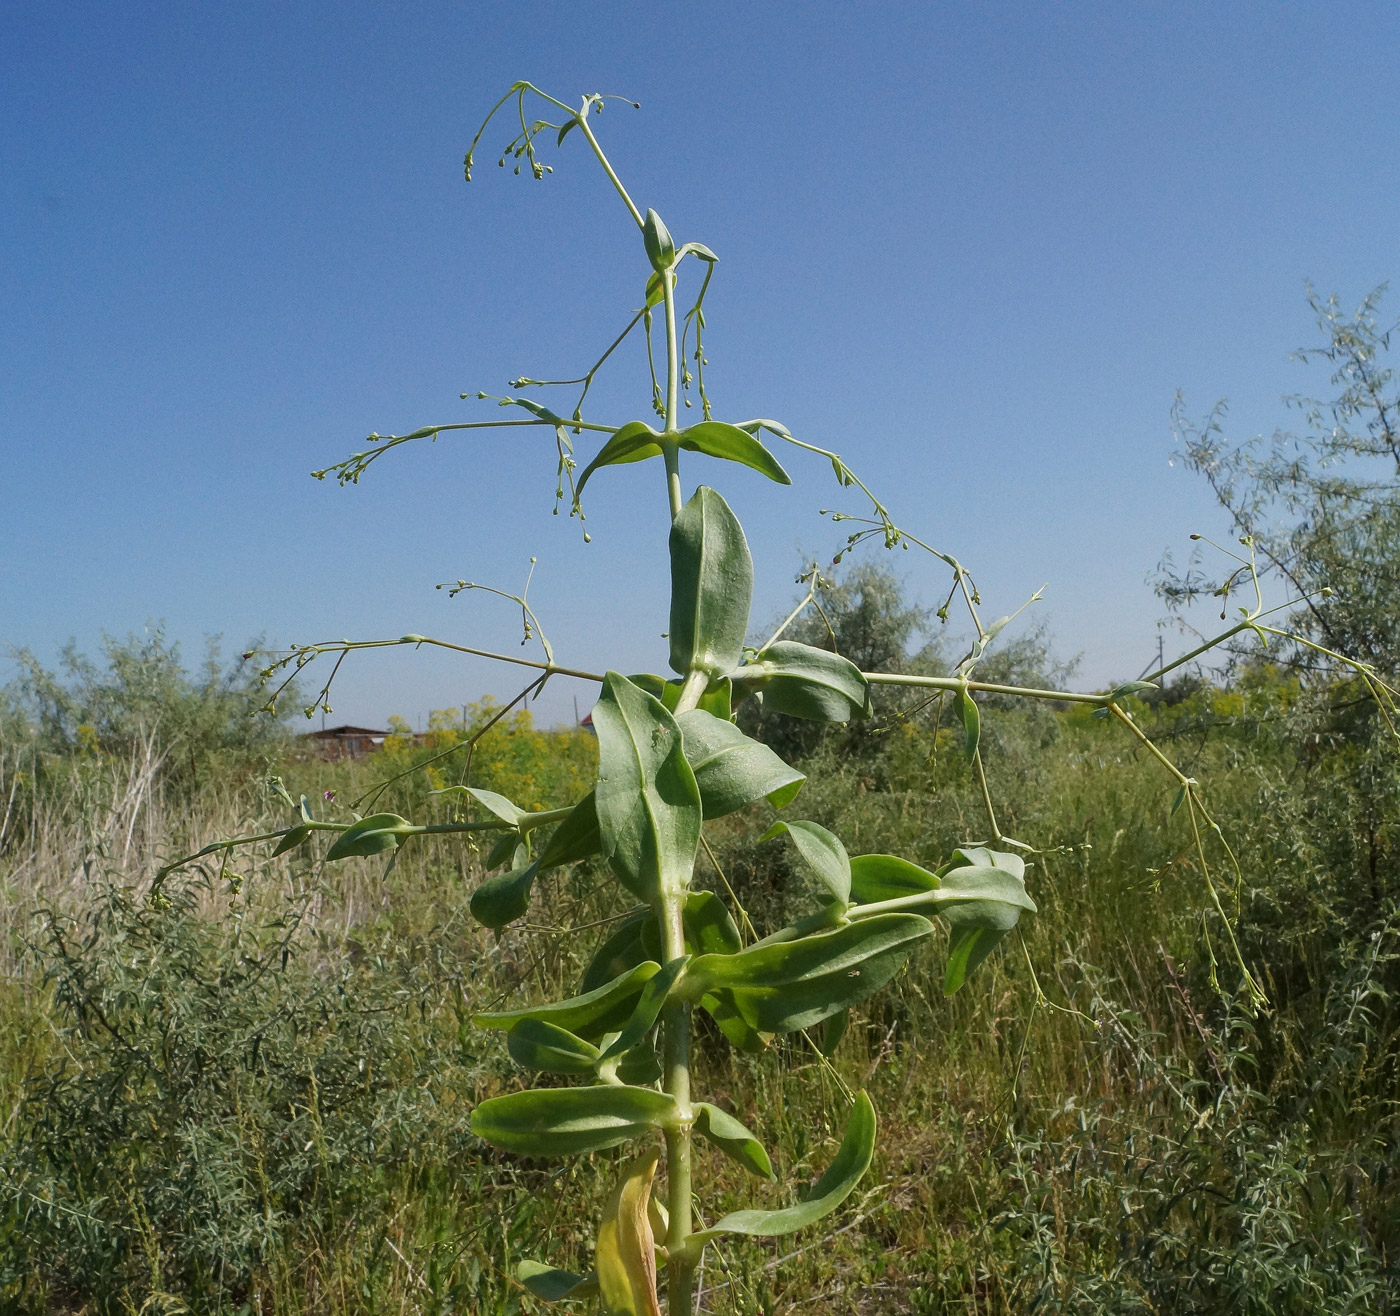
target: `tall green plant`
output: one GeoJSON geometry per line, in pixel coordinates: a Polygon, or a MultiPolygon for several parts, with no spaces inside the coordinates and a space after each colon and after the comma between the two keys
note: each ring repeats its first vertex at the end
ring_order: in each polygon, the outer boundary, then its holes
{"type": "MultiPolygon", "coordinates": [[[[672,1316],[692,1312],[696,1271],[706,1246],[719,1238],[783,1235],[812,1225],[840,1207],[869,1165],[876,1141],[876,1114],[866,1094],[853,1092],[846,1132],[828,1170],[786,1209],[733,1211],[697,1229],[692,1144],[700,1138],[762,1180],[775,1174],[765,1148],[735,1117],[693,1090],[691,1050],[696,1011],[705,1012],[736,1049],[761,1052],[774,1036],[824,1025],[823,1047],[837,1043],[847,1011],[885,986],[944,920],[949,931],[945,989],[953,993],[1035,904],[1025,887],[1025,845],[1002,834],[981,762],[981,698],[1002,695],[1080,702],[1123,724],[1172,774],[1204,873],[1218,834],[1195,785],[1140,731],[1130,709],[1147,681],[1096,694],[1014,687],[978,679],[978,666],[1010,618],[984,624],[977,590],[962,563],[905,532],[838,454],[800,441],[773,419],[716,420],[704,380],[704,299],[718,259],[704,244],[675,241],[656,211],[638,207],[615,172],[591,127],[606,98],[588,94],[577,109],[518,82],[491,111],[517,104],[521,129],[499,160],[541,178],[540,135],[582,139],[612,183],[640,237],[642,305],[594,365],[576,381],[515,380],[518,391],[561,382],[580,389],[568,416],[524,395],[495,399],[521,418],[437,425],[383,438],[318,475],[355,483],[388,450],[450,431],[523,425],[554,433],[560,498],[578,515],[587,482],[611,466],[661,458],[670,523],[670,676],[589,671],[559,664],[524,593],[512,596],[544,659],[491,655],[533,670],[522,699],[559,675],[597,683],[598,778],[592,791],[568,808],[536,812],[466,783],[448,789],[472,816],[429,825],[373,809],[373,792],[349,823],[318,820],[303,797],[288,829],[212,844],[200,853],[229,855],[236,845],[267,840],[286,852],[322,831],[337,833],[326,858],[387,856],[422,833],[495,832],[486,878],[471,896],[471,911],[483,925],[499,930],[524,917],[541,874],[595,856],[607,861],[621,911],[569,999],[479,1014],[477,1024],[503,1033],[512,1058],[528,1069],[582,1080],[496,1096],[477,1105],[471,1126],[488,1143],[524,1157],[565,1157],[636,1144],[601,1212],[593,1274],[583,1276],[525,1261],[516,1272],[523,1287],[551,1302],[598,1293],[611,1312],[658,1313],[660,1270],[664,1269],[672,1316]],[[845,656],[783,637],[802,608],[762,645],[747,646],[754,572],[743,529],[720,493],[703,485],[686,496],[681,454],[702,454],[790,484],[764,434],[828,461],[840,485],[869,500],[863,514],[833,513],[850,527],[839,557],[869,539],[924,549],[946,565],[976,634],[970,650],[947,677],[863,671],[845,656]],[[931,871],[892,854],[849,855],[840,839],[818,824],[789,815],[804,775],[734,724],[734,708],[751,699],[768,713],[833,724],[867,715],[877,684],[909,686],[954,703],[962,728],[962,748],[981,785],[988,831],[931,871]],[[763,839],[784,838],[815,878],[820,899],[785,928],[757,940],[743,936],[744,913],[694,883],[706,822],[744,809],[783,810],[763,839]],[[584,405],[596,374],[620,343],[641,326],[651,362],[651,417],[610,426],[585,417],[584,405]],[[588,432],[606,438],[575,480],[574,440],[588,432]],[[681,276],[692,269],[700,279],[690,310],[679,310],[681,276]],[[702,419],[683,425],[682,401],[698,393],[702,419]],[[526,119],[532,97],[559,121],[526,119]],[[665,1200],[651,1189],[664,1152],[665,1200]]],[[[412,633],[394,640],[300,645],[268,666],[294,674],[319,657],[394,644],[431,644],[471,654],[485,651],[412,633]]],[[[1262,603],[1225,635],[1267,631],[1262,603]]],[[[1209,891],[1227,937],[1230,919],[1214,884],[1209,891]]],[[[307,711],[327,705],[330,679],[307,711]]]]}

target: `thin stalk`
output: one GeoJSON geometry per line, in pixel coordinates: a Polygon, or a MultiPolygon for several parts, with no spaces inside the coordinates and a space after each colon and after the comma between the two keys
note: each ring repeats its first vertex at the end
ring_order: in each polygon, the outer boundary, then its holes
{"type": "MultiPolygon", "coordinates": [[[[671,270],[661,272],[665,325],[667,368],[665,403],[665,431],[672,436],[678,428],[679,392],[679,353],[675,304],[675,280],[671,270]]],[[[683,504],[679,470],[679,446],[673,439],[662,444],[666,472],[670,512],[673,520],[680,514],[683,504]]]]}
{"type": "Polygon", "coordinates": [[[992,834],[992,844],[996,845],[1001,843],[1004,839],[996,818],[992,799],[979,747],[974,754],[973,760],[981,790],[985,811],[992,834]]]}
{"type": "MultiPolygon", "coordinates": [[[[594,135],[588,122],[588,108],[586,104],[583,109],[577,112],[571,111],[586,139],[639,229],[644,227],[643,216],[631,198],[594,135]]],[[[556,106],[562,103],[555,101],[556,106]]]]}
{"type": "Polygon", "coordinates": [[[964,689],[989,693],[1102,706],[1111,702],[1111,695],[1029,688],[945,677],[863,672],[864,679],[871,684],[897,685],[955,691],[964,689]]]}
{"type": "Polygon", "coordinates": [[[675,275],[668,269],[661,275],[666,336],[667,355],[666,426],[668,433],[678,429],[679,413],[679,353],[675,301],[675,275]]]}

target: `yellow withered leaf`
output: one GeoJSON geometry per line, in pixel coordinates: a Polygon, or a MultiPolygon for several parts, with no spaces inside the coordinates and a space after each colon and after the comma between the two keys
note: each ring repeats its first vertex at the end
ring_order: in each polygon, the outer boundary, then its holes
{"type": "Polygon", "coordinates": [[[647,1208],[659,1154],[654,1148],[626,1163],[622,1176],[609,1195],[599,1232],[595,1257],[596,1272],[604,1305],[615,1316],[660,1316],[654,1238],[647,1208]]]}

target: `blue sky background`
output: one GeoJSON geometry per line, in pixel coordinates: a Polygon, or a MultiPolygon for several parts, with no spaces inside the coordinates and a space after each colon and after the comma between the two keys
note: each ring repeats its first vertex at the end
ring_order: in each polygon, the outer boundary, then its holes
{"type": "MultiPolygon", "coordinates": [[[[993,616],[1050,582],[1040,613],[1089,686],[1135,674],[1154,652],[1160,607],[1144,580],[1165,549],[1221,524],[1199,482],[1169,462],[1172,394],[1181,387],[1194,414],[1227,395],[1235,433],[1266,432],[1285,419],[1280,394],[1326,387],[1286,353],[1314,340],[1303,280],[1352,304],[1398,270],[1400,11],[1392,4],[653,4],[49,3],[0,14],[0,414],[6,495],[0,533],[0,639],[51,659],[69,636],[85,647],[162,619],[196,656],[206,633],[279,641],[424,632],[494,648],[518,644],[509,606],[478,596],[449,601],[433,584],[460,577],[516,588],[538,556],[531,596],[563,662],[631,669],[664,667],[666,505],[658,462],[603,473],[589,489],[590,546],[554,505],[550,432],[445,439],[389,457],[352,490],[307,478],[378,431],[498,414],[457,394],[581,370],[639,303],[645,267],[635,231],[577,139],[545,157],[557,171],[541,184],[493,168],[507,125],[491,131],[470,188],[460,158],[483,113],[513,78],[527,77],[565,100],[598,89],[642,102],[610,108],[596,126],[636,199],[722,258],[708,302],[710,377],[719,417],[777,416],[800,437],[840,450],[910,528],[973,566],[993,616]]],[[[804,552],[829,557],[840,537],[816,509],[858,506],[819,462],[791,454],[792,490],[694,457],[683,474],[722,487],[748,529],[759,574],[755,618],[781,611],[804,552]]],[[[378,722],[516,688],[513,677],[479,664],[396,651],[346,666],[331,721],[378,722]]],[[[648,415],[643,361],[627,351],[594,394],[593,418],[614,423],[648,415]]],[[[946,586],[934,564],[899,556],[912,594],[935,604],[946,586]]],[[[540,706],[545,722],[572,715],[564,682],[540,706]]]]}

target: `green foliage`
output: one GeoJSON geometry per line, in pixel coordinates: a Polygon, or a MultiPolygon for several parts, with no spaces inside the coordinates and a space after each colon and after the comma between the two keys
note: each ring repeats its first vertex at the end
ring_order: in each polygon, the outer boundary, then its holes
{"type": "Polygon", "coordinates": [[[5,1161],[3,1259],[10,1283],[39,1283],[55,1294],[101,1295],[103,1310],[135,1310],[152,1290],[184,1294],[197,1309],[218,1310],[244,1301],[290,1232],[325,1230],[355,1210],[373,1210],[384,1195],[381,1167],[409,1155],[416,1144],[461,1142],[466,1133],[449,1110],[418,1099],[437,1080],[415,1039],[415,1017],[442,998],[441,974],[390,943],[367,960],[321,941],[306,924],[314,893],[292,891],[261,917],[198,881],[169,884],[162,904],[139,903],[115,886],[103,890],[82,922],[51,913],[29,948],[50,991],[54,1044],[27,1079],[5,1161]],[[230,924],[207,917],[211,900],[230,924]]]}

